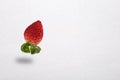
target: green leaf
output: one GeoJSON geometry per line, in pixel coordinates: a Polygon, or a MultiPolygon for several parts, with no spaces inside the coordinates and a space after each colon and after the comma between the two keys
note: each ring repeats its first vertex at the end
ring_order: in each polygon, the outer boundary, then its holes
{"type": "Polygon", "coordinates": [[[26,52],[24,53],[29,53],[33,54],[38,53],[41,51],[41,48],[38,46],[31,44],[27,42],[28,43],[24,43],[21,47],[21,51],[26,52]]]}
{"type": "Polygon", "coordinates": [[[42,49],[38,46],[35,46],[35,53],[39,53],[41,50],[42,49]]]}
{"type": "Polygon", "coordinates": [[[28,43],[24,43],[21,47],[21,51],[25,52],[26,53],[30,53],[29,47],[32,45],[28,43]]]}
{"type": "Polygon", "coordinates": [[[30,53],[32,54],[39,53],[41,49],[39,46],[37,46],[31,45],[30,48],[30,53]]]}

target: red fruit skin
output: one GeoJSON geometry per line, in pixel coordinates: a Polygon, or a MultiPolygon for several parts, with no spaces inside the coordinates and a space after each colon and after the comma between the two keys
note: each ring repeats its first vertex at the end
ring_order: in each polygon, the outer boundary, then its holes
{"type": "Polygon", "coordinates": [[[29,26],[27,27],[24,33],[24,37],[26,41],[26,42],[33,43],[31,44],[36,45],[40,43],[43,37],[43,27],[41,21],[37,20],[39,21],[37,21],[33,23],[29,26]]]}

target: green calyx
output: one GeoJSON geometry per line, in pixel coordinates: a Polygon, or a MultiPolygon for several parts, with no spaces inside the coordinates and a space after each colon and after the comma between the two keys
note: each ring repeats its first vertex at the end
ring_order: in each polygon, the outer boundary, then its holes
{"type": "Polygon", "coordinates": [[[21,51],[26,52],[24,53],[29,53],[34,54],[39,53],[41,50],[42,49],[38,46],[31,44],[27,42],[28,43],[24,43],[21,47],[21,51]]]}

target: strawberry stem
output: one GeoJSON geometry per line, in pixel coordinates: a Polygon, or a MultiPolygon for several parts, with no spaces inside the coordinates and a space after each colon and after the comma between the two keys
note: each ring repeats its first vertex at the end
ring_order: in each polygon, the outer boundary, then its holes
{"type": "Polygon", "coordinates": [[[31,44],[27,42],[28,43],[24,43],[21,47],[21,51],[26,52],[24,53],[29,53],[33,54],[38,53],[41,51],[41,48],[38,46],[31,44]]]}

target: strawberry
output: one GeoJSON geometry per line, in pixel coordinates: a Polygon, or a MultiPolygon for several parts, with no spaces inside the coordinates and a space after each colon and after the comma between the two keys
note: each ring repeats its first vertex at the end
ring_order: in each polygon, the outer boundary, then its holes
{"type": "Polygon", "coordinates": [[[39,51],[42,49],[38,46],[37,45],[41,42],[43,35],[43,29],[41,21],[37,20],[39,21],[37,21],[33,23],[29,26],[27,27],[24,33],[24,37],[26,41],[26,43],[25,43],[21,46],[21,50],[24,52],[33,54],[41,52],[39,51]]]}

